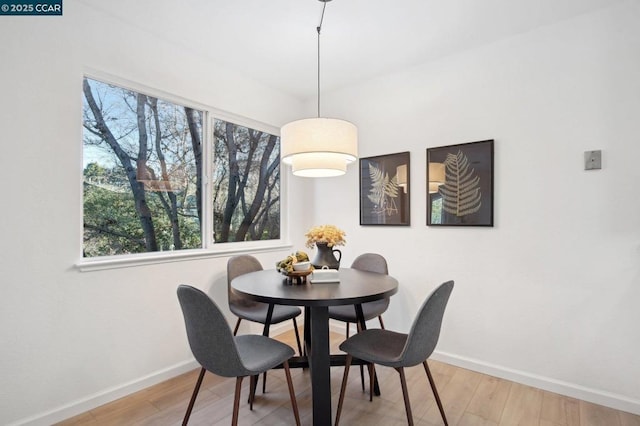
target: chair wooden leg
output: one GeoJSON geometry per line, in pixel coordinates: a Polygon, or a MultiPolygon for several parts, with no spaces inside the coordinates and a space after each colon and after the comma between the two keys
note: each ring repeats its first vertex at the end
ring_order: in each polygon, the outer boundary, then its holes
{"type": "Polygon", "coordinates": [[[381,315],[379,315],[378,318],[380,323],[381,329],[385,329],[384,323],[381,315]]]}
{"type": "Polygon", "coordinates": [[[295,335],[298,349],[298,354],[299,352],[300,356],[303,356],[303,352],[299,334],[299,332],[296,319],[294,318],[292,318],[293,322],[295,335]]]}
{"type": "Polygon", "coordinates": [[[375,372],[375,364],[371,363],[369,365],[368,363],[370,386],[370,390],[369,388],[370,394],[370,402],[373,401],[374,390],[375,372]]]}
{"type": "Polygon", "coordinates": [[[349,338],[350,330],[350,323],[348,322],[346,322],[346,336],[347,340],[349,338]]]}
{"type": "Polygon", "coordinates": [[[232,420],[232,426],[237,426],[238,422],[239,402],[240,395],[241,391],[241,385],[243,378],[244,377],[237,377],[236,380],[236,384],[234,398],[234,402],[232,420]]]}
{"type": "Polygon", "coordinates": [[[253,402],[255,397],[255,393],[259,376],[260,375],[250,376],[250,384],[248,402],[250,406],[250,410],[252,410],[253,406],[253,402]]]}
{"type": "Polygon", "coordinates": [[[426,360],[423,363],[424,368],[431,386],[433,392],[445,426],[448,426],[448,424],[442,404],[438,393],[431,373],[426,360]]]}
{"type": "MultiPolygon", "coordinates": [[[[361,384],[362,392],[366,392],[365,391],[364,372],[362,363],[359,366],[361,380],[361,384]]],[[[356,323],[357,328],[357,332],[360,333],[362,330],[362,328],[359,322],[356,323]]]]}
{"type": "Polygon", "coordinates": [[[296,423],[296,426],[300,426],[300,421],[298,408],[294,390],[291,377],[290,372],[288,361],[284,361],[283,365],[285,372],[288,387],[292,406],[296,423]]]}
{"type": "Polygon", "coordinates": [[[183,426],[187,426],[190,415],[194,406],[195,402],[197,396],[203,380],[206,370],[205,368],[201,368],[196,384],[194,389],[186,412],[182,424],[183,426]]]}
{"type": "MultiPolygon", "coordinates": [[[[273,313],[274,309],[274,304],[269,304],[264,324],[263,332],[262,334],[267,337],[269,336],[269,332],[273,313]]],[[[264,394],[266,391],[266,384],[267,374],[266,370],[263,374],[263,380],[262,393],[264,394]]],[[[253,392],[252,400],[255,395],[255,387],[253,392]]],[[[259,377],[259,374],[256,378],[256,384],[259,377]]]]}
{"type": "Polygon", "coordinates": [[[238,318],[238,319],[234,328],[233,334],[235,337],[237,333],[241,322],[241,318],[238,318]]]}
{"type": "Polygon", "coordinates": [[[407,386],[403,367],[396,368],[400,376],[401,385],[403,393],[404,400],[407,418],[409,426],[413,426],[413,420],[407,386]]]}
{"type": "Polygon", "coordinates": [[[343,404],[349,370],[352,360],[352,356],[349,354],[347,354],[345,364],[339,399],[336,416],[335,426],[338,426],[343,404]]]}

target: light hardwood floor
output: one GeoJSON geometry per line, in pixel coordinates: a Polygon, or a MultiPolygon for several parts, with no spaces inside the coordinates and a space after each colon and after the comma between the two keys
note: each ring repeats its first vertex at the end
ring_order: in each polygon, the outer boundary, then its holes
{"type": "MultiPolygon", "coordinates": [[[[450,425],[467,426],[640,426],[640,416],[623,412],[430,360],[429,363],[450,425]]],[[[197,369],[62,422],[57,425],[180,425],[198,374],[197,369]]],[[[393,426],[407,424],[398,374],[392,368],[376,367],[382,395],[369,402],[367,393],[362,392],[358,367],[353,367],[350,373],[341,421],[341,425],[393,426]]],[[[244,381],[239,417],[239,425],[293,425],[294,421],[283,371],[275,370],[268,373],[267,392],[263,395],[259,388],[252,412],[246,403],[248,392],[248,380],[244,381]]],[[[230,425],[235,379],[223,378],[207,373],[194,408],[189,425],[230,425]]],[[[415,424],[419,426],[443,425],[423,368],[420,365],[406,370],[407,380],[415,424]]],[[[303,425],[312,425],[310,383],[308,370],[292,369],[292,376],[303,425]]],[[[334,418],[344,368],[335,367],[331,369],[333,396],[332,406],[334,418]]],[[[293,331],[276,337],[295,347],[293,331]]],[[[337,351],[342,336],[332,333],[331,337],[333,352],[337,351]]]]}

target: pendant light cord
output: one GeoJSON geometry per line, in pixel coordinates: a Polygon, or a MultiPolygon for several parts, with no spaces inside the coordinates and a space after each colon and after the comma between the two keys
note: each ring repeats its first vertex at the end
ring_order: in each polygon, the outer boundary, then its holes
{"type": "Polygon", "coordinates": [[[320,23],[317,27],[317,46],[318,44],[317,53],[317,94],[318,92],[317,101],[317,114],[320,119],[320,35],[323,22],[326,5],[326,1],[323,1],[323,6],[321,18],[320,23]]]}

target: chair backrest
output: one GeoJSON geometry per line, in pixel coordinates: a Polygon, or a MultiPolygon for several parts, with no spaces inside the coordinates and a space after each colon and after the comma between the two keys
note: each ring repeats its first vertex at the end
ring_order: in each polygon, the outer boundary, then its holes
{"type": "Polygon", "coordinates": [[[401,357],[403,365],[408,366],[416,365],[423,362],[431,355],[435,348],[438,341],[443,317],[445,309],[454,285],[454,281],[449,281],[442,284],[432,292],[422,305],[418,312],[411,328],[404,348],[401,357]]]}
{"type": "Polygon", "coordinates": [[[258,302],[248,300],[234,294],[231,290],[231,281],[238,276],[252,272],[263,270],[262,266],[258,259],[250,255],[238,255],[230,258],[227,263],[227,273],[228,295],[229,305],[244,306],[253,306],[258,304],[258,302]]]}
{"type": "MultiPolygon", "coordinates": [[[[386,259],[382,255],[374,253],[365,253],[358,256],[352,263],[351,268],[371,272],[388,275],[388,267],[386,259]]],[[[377,305],[378,309],[385,310],[387,309],[390,303],[390,298],[386,298],[375,302],[369,302],[377,305]]]]}
{"type": "Polygon", "coordinates": [[[197,361],[206,369],[215,374],[226,377],[235,377],[247,375],[247,371],[242,363],[230,328],[224,316],[216,304],[202,291],[193,287],[185,285],[180,285],[177,290],[178,297],[183,313],[189,344],[192,352],[197,361]]]}
{"type": "Polygon", "coordinates": [[[352,263],[351,268],[366,271],[378,273],[383,274],[388,274],[388,268],[386,260],[383,256],[378,254],[372,253],[365,253],[358,256],[352,263]]]}

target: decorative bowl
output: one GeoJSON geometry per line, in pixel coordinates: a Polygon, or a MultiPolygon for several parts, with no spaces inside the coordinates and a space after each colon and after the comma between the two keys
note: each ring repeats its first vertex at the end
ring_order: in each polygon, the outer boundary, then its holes
{"type": "Polygon", "coordinates": [[[311,263],[308,261],[304,261],[306,262],[302,262],[294,263],[293,266],[294,271],[298,271],[299,272],[304,271],[308,271],[311,267],[311,263]]]}

